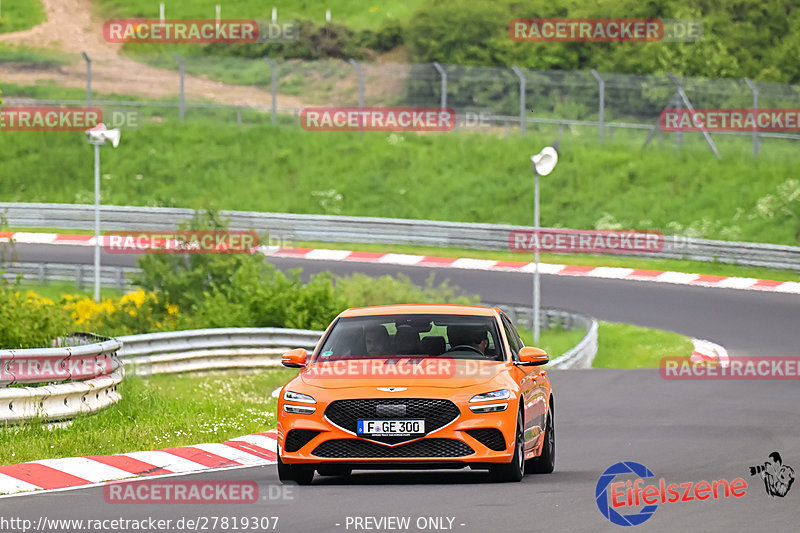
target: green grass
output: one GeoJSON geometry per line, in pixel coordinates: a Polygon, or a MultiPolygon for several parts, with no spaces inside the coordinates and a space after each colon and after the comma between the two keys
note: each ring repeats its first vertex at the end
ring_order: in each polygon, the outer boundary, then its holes
{"type": "MultiPolygon", "coordinates": [[[[118,149],[105,148],[102,155],[103,203],[172,206],[282,212],[375,216],[527,225],[531,224],[532,186],[528,156],[555,138],[551,130],[532,131],[526,139],[460,132],[432,135],[371,133],[307,132],[295,126],[247,125],[197,118],[181,122],[147,123],[139,130],[126,132],[118,149]]],[[[563,135],[559,167],[541,182],[542,225],[581,228],[614,226],[686,233],[688,228],[709,238],[796,244],[800,225],[800,198],[777,192],[782,183],[797,184],[796,168],[800,155],[794,144],[766,142],[758,159],[746,151],[747,139],[726,139],[735,145],[720,143],[723,159],[717,162],[703,146],[687,141],[683,152],[667,146],[641,150],[621,133],[603,147],[587,131],[577,131],[563,135]],[[758,202],[771,208],[759,212],[758,202]]],[[[77,132],[8,132],[0,136],[0,151],[4,156],[0,195],[5,201],[83,202],[92,196],[92,149],[77,132]]]]}
{"type": "Polygon", "coordinates": [[[556,359],[578,344],[587,332],[580,328],[571,330],[565,330],[560,327],[556,327],[545,329],[540,332],[540,339],[538,343],[534,343],[532,331],[527,330],[517,327],[519,334],[526,346],[534,346],[545,350],[548,354],[551,360],[556,359]]]}
{"type": "Polygon", "coordinates": [[[78,61],[81,58],[51,50],[34,48],[30,48],[25,46],[9,46],[4,44],[0,44],[0,63],[10,62],[17,63],[38,63],[37,67],[43,68],[48,66],[65,65],[78,61]]]}
{"type": "MultiPolygon", "coordinates": [[[[332,23],[343,24],[357,29],[366,28],[375,29],[388,19],[407,21],[417,8],[423,4],[423,0],[390,0],[379,2],[354,2],[350,0],[305,0],[301,2],[294,0],[275,0],[268,2],[257,0],[230,0],[223,3],[204,0],[182,0],[178,2],[165,2],[165,15],[167,19],[187,18],[192,19],[215,19],[215,4],[223,4],[221,14],[223,19],[244,19],[271,20],[273,6],[277,8],[278,19],[282,21],[298,19],[304,19],[324,24],[326,9],[331,9],[332,23]]],[[[109,18],[127,18],[141,17],[157,19],[159,15],[159,3],[149,0],[100,0],[99,2],[105,15],[109,18]]]]}
{"type": "Polygon", "coordinates": [[[662,357],[673,356],[688,357],[692,352],[692,342],[688,338],[676,333],[655,329],[639,327],[627,324],[600,322],[598,334],[598,352],[593,362],[593,368],[616,368],[620,369],[643,368],[657,368],[662,357]]]}
{"type": "Polygon", "coordinates": [[[81,416],[66,428],[51,429],[36,422],[0,429],[0,464],[11,464],[39,459],[89,455],[103,455],[187,445],[208,442],[221,442],[228,439],[274,428],[277,399],[271,398],[271,392],[288,381],[297,372],[282,368],[253,370],[243,373],[230,371],[208,373],[204,375],[157,375],[147,379],[127,377],[120,387],[122,401],[95,415],[81,416]]]}
{"type": "Polygon", "coordinates": [[[14,32],[24,30],[32,27],[46,20],[44,9],[40,0],[6,0],[2,5],[2,11],[0,14],[0,33],[14,32]]]}

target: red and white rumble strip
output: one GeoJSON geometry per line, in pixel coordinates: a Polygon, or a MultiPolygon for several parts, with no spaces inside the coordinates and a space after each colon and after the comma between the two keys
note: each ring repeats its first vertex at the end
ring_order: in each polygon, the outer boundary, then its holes
{"type": "Polygon", "coordinates": [[[78,457],[55,459],[47,459],[13,465],[0,466],[0,494],[6,495],[32,491],[60,489],[145,476],[172,475],[214,469],[272,464],[276,462],[277,436],[275,430],[248,435],[220,443],[212,443],[150,451],[131,452],[118,455],[78,457]]]}
{"type": "MultiPolygon", "coordinates": [[[[542,274],[642,281],[695,286],[800,294],[800,282],[785,282],[752,278],[716,276],[677,272],[615,267],[601,267],[540,263],[539,269],[542,274]]],[[[271,256],[315,260],[365,262],[409,266],[459,268],[463,269],[533,273],[535,263],[464,258],[454,258],[388,253],[358,252],[343,250],[315,249],[261,246],[260,251],[271,256]]],[[[50,233],[0,232],[0,242],[13,238],[17,244],[53,244],[94,246],[94,237],[90,235],[71,235],[50,233]]],[[[106,236],[102,236],[101,246],[105,243],[106,236]]]]}

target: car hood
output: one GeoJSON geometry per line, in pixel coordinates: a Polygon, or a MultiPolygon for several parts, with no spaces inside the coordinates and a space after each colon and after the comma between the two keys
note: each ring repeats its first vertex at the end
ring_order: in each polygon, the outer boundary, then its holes
{"type": "Polygon", "coordinates": [[[445,357],[409,358],[396,358],[342,360],[312,363],[299,374],[304,384],[327,389],[335,389],[359,387],[426,387],[459,388],[477,385],[491,380],[506,369],[507,363],[486,360],[458,359],[445,357]]]}

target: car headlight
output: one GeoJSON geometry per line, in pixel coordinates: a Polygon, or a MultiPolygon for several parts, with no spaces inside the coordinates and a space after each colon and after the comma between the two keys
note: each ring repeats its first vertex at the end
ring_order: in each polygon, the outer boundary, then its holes
{"type": "Polygon", "coordinates": [[[298,405],[284,404],[284,411],[288,413],[297,414],[312,414],[316,411],[316,407],[312,406],[298,405]]]}
{"type": "Polygon", "coordinates": [[[315,399],[311,396],[299,393],[293,392],[288,390],[284,392],[283,399],[286,401],[290,401],[294,402],[305,403],[316,404],[315,399]]]}
{"type": "Polygon", "coordinates": [[[509,390],[505,389],[479,394],[472,397],[469,401],[469,403],[488,401],[506,400],[510,398],[511,394],[509,390]]]}
{"type": "Polygon", "coordinates": [[[502,402],[500,403],[483,404],[475,405],[470,405],[470,410],[475,413],[487,413],[505,411],[508,407],[508,402],[502,402]]]}

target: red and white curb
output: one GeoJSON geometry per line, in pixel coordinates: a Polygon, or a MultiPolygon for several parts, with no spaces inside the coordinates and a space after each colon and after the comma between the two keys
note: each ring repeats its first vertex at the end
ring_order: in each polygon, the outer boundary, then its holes
{"type": "Polygon", "coordinates": [[[730,364],[730,359],[726,349],[719,345],[706,340],[698,339],[692,339],[693,345],[693,351],[689,361],[694,363],[713,362],[717,362],[723,367],[728,367],[730,364]]]}
{"type": "Polygon", "coordinates": [[[277,436],[275,430],[243,436],[221,443],[210,443],[151,451],[132,452],[116,455],[76,457],[56,459],[47,459],[12,465],[0,466],[0,495],[11,495],[25,492],[60,489],[90,485],[98,483],[147,476],[167,476],[225,468],[266,465],[275,463],[277,456],[277,436]]]}
{"type": "MultiPolygon", "coordinates": [[[[715,276],[677,272],[615,267],[600,267],[539,263],[539,272],[543,274],[656,282],[685,285],[800,294],[800,282],[785,282],[752,278],[715,276]]],[[[315,260],[349,261],[413,266],[457,268],[477,270],[533,273],[535,268],[535,263],[462,258],[455,258],[387,253],[357,252],[341,250],[283,248],[272,248],[266,252],[271,256],[315,260]]]]}
{"type": "MultiPolygon", "coordinates": [[[[800,294],[800,282],[785,282],[752,278],[716,276],[678,272],[616,267],[601,267],[540,263],[539,270],[541,274],[640,281],[744,290],[754,290],[784,293],[800,294]]],[[[535,264],[531,262],[499,261],[482,259],[441,257],[390,253],[360,252],[341,250],[273,247],[261,246],[260,251],[270,256],[310,260],[343,261],[409,266],[456,268],[476,270],[531,273],[535,270],[535,264]]],[[[0,234],[0,243],[13,238],[15,242],[23,244],[49,244],[94,246],[95,240],[93,235],[73,235],[49,233],[6,232],[0,234]]],[[[102,246],[106,236],[101,236],[102,246]]]]}

